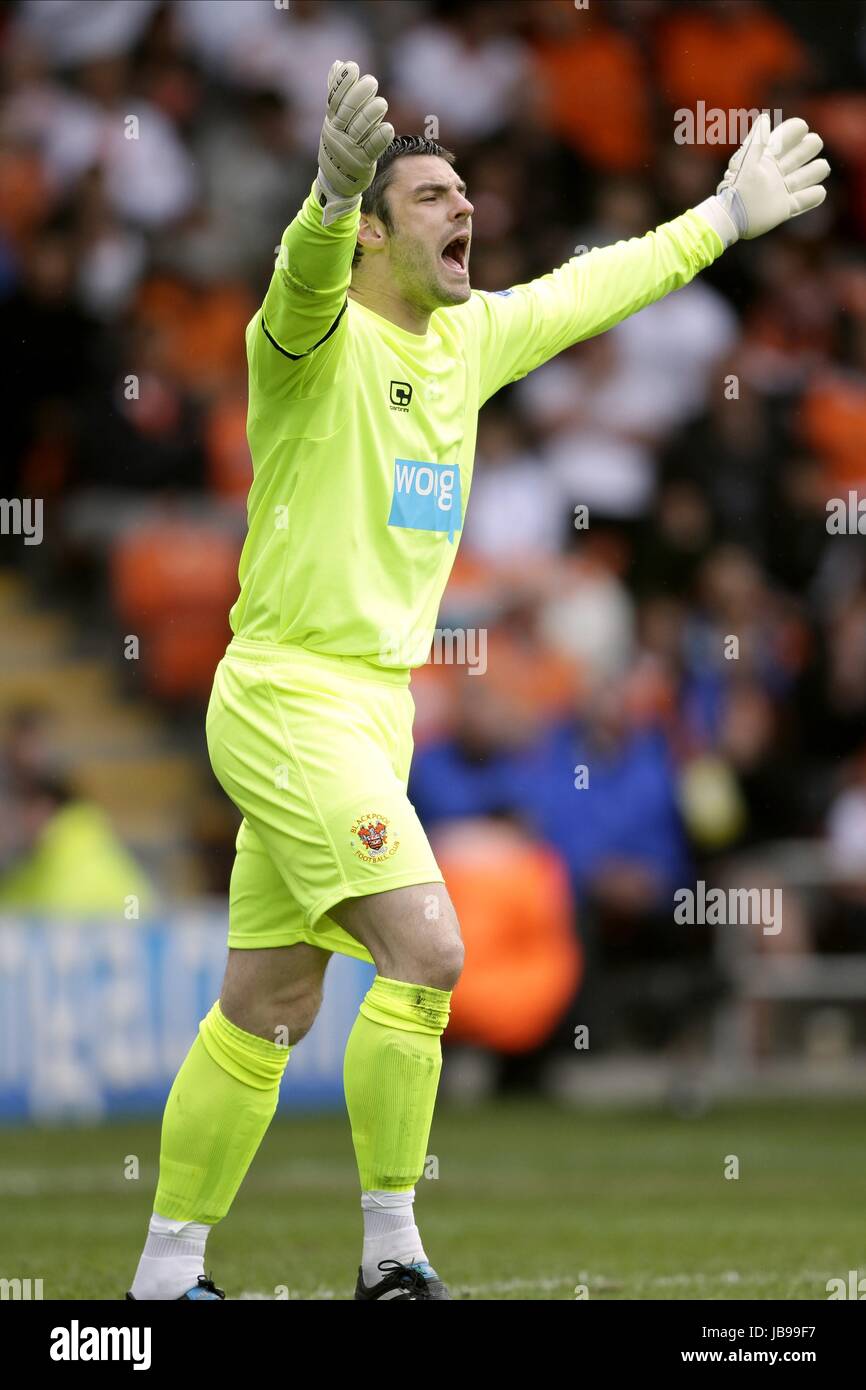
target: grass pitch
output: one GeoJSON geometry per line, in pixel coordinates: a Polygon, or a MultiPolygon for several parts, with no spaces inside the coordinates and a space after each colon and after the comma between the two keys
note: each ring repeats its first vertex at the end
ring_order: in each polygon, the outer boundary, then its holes
{"type": "MultiPolygon", "coordinates": [[[[574,1111],[537,1101],[510,1101],[436,1113],[427,1171],[439,1174],[418,1182],[416,1207],[428,1254],[457,1297],[501,1300],[574,1299],[577,1285],[585,1285],[590,1299],[827,1299],[826,1280],[866,1270],[866,1241],[862,1218],[866,1193],[866,1122],[862,1105],[852,1102],[725,1105],[688,1120],[660,1111],[574,1111]],[[731,1155],[739,1160],[739,1179],[725,1178],[731,1155]]],[[[129,1286],[144,1237],[156,1180],[160,1124],[158,1120],[86,1128],[0,1130],[0,1277],[42,1278],[45,1299],[120,1299],[129,1286]],[[140,1176],[125,1178],[135,1158],[140,1176]]],[[[277,1119],[264,1141],[231,1213],[209,1240],[207,1268],[231,1298],[351,1299],[359,1259],[361,1229],[357,1182],[347,1118],[330,1114],[277,1119]]]]}

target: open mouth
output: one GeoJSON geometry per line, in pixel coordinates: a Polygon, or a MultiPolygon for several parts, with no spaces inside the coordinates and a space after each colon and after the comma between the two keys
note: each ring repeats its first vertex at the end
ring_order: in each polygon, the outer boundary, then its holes
{"type": "Polygon", "coordinates": [[[448,268],[454,272],[463,275],[467,274],[467,266],[469,242],[469,233],[461,233],[452,239],[444,248],[441,253],[441,257],[448,268]]]}

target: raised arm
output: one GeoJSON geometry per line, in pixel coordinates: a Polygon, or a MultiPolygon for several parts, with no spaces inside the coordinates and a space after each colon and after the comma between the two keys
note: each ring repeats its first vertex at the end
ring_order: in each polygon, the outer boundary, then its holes
{"type": "Polygon", "coordinates": [[[732,158],[717,193],[689,211],[645,235],[575,257],[544,277],[500,293],[475,293],[468,308],[477,324],[480,367],[480,398],[482,402],[506,384],[520,378],[572,344],[597,335],[688,282],[739,238],[751,239],[820,204],[827,193],[820,185],[830,171],[826,160],[816,158],[823,143],[799,118],[790,119],[771,132],[769,118],[762,114],[753,125],[744,144],[732,158]]]}
{"type": "Polygon", "coordinates": [[[393,127],[384,120],[388,105],[377,93],[377,80],[369,75],[360,78],[357,63],[336,61],[328,74],[327,110],[320,140],[318,175],[300,211],[283,234],[274,272],[261,312],[247,334],[252,370],[268,379],[286,373],[291,362],[302,362],[333,337],[345,309],[360,212],[361,195],[373,179],[377,159],[393,138],[393,127]]]}

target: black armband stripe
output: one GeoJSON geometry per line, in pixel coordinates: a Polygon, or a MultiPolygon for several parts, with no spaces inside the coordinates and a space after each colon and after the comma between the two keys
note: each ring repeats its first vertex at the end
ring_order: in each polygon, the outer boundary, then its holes
{"type": "Polygon", "coordinates": [[[266,326],[263,312],[261,320],[261,326],[268,340],[281,354],[294,361],[300,360],[314,351],[326,341],[334,332],[338,326],[347,308],[348,300],[347,298],[338,315],[323,337],[303,354],[293,354],[282,347],[273,337],[266,326]]]}

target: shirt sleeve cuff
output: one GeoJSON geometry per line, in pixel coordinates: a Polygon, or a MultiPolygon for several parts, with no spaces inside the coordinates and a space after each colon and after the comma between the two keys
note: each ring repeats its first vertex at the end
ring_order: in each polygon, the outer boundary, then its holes
{"type": "Polygon", "coordinates": [[[736,225],[717,196],[713,195],[694,207],[693,211],[702,217],[713,229],[719,237],[725,249],[734,244],[739,238],[739,233],[736,225]]]}
{"type": "Polygon", "coordinates": [[[358,209],[361,203],[361,194],[346,198],[340,198],[329,185],[320,170],[313,187],[313,192],[315,200],[322,212],[322,225],[327,226],[339,218],[358,209]]]}

